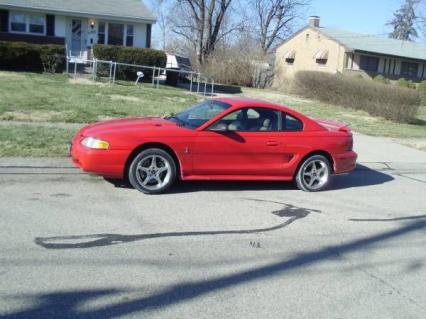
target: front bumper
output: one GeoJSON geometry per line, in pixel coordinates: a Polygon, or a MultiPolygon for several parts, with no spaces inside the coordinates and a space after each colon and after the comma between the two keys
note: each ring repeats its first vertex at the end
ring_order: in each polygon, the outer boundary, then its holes
{"type": "Polygon", "coordinates": [[[73,141],[70,148],[70,153],[72,161],[75,165],[84,171],[110,178],[123,178],[125,165],[128,155],[128,151],[114,150],[98,150],[90,149],[80,144],[82,137],[77,136],[73,141]]]}
{"type": "Polygon", "coordinates": [[[356,152],[350,151],[349,151],[338,155],[334,157],[334,173],[337,174],[347,173],[350,172],[355,169],[356,165],[356,161],[358,156],[356,152]]]}

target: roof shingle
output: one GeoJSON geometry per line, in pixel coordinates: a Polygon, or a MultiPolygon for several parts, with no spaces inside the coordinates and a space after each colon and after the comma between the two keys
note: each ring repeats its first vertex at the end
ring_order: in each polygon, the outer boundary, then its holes
{"type": "Polygon", "coordinates": [[[368,52],[407,58],[419,60],[426,60],[426,43],[420,43],[379,37],[372,35],[362,34],[331,28],[323,28],[321,27],[316,29],[328,37],[337,41],[351,50],[368,52]]]}
{"type": "Polygon", "coordinates": [[[124,19],[143,20],[151,22],[155,22],[155,18],[154,16],[141,0],[0,0],[0,6],[4,7],[41,10],[49,12],[67,13],[75,15],[81,14],[86,16],[89,15],[114,18],[119,19],[124,19]]]}

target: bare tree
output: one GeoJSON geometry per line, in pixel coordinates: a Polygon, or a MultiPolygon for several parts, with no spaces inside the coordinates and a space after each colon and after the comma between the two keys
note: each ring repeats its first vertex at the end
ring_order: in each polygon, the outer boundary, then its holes
{"type": "Polygon", "coordinates": [[[255,11],[254,13],[256,17],[254,28],[257,32],[259,44],[263,51],[266,53],[272,49],[276,42],[284,39],[289,35],[294,32],[294,28],[297,24],[299,19],[303,17],[306,7],[310,4],[310,0],[249,0],[249,2],[255,11]]]}
{"type": "Polygon", "coordinates": [[[197,59],[200,64],[203,64],[214,51],[217,44],[223,37],[236,30],[237,26],[232,25],[227,30],[223,30],[224,20],[229,13],[232,0],[176,0],[177,6],[175,7],[173,32],[192,43],[197,55],[197,59]]]}

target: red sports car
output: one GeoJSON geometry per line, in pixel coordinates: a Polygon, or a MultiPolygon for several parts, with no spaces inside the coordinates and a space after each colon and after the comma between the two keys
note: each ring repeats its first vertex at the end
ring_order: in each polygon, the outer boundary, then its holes
{"type": "Polygon", "coordinates": [[[155,194],[165,192],[177,178],[184,180],[240,180],[285,181],[294,180],[299,188],[305,191],[319,191],[326,187],[332,174],[338,174],[352,171],[356,164],[357,154],[352,151],[353,143],[352,133],[346,125],[328,121],[314,120],[286,107],[258,100],[237,98],[220,98],[207,100],[179,113],[164,117],[140,117],[114,120],[97,123],[82,128],[72,140],[71,153],[73,162],[83,170],[109,178],[128,179],[132,186],[142,192],[149,194],[155,194]]]}

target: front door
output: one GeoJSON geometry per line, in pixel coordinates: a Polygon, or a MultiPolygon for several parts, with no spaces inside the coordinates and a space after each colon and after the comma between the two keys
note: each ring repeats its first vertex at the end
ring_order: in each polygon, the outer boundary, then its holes
{"type": "Polygon", "coordinates": [[[283,133],[278,130],[278,124],[279,116],[278,112],[272,110],[255,108],[245,108],[232,113],[214,124],[211,128],[199,132],[197,137],[193,154],[193,175],[199,175],[222,176],[237,176],[242,178],[245,176],[283,176],[283,163],[285,162],[283,148],[283,133]],[[214,126],[218,126],[227,127],[226,131],[214,131],[214,126]]]}
{"type": "Polygon", "coordinates": [[[71,52],[72,56],[81,56],[82,54],[83,49],[82,42],[82,20],[77,19],[73,19],[72,21],[72,25],[71,46],[71,52]]]}

